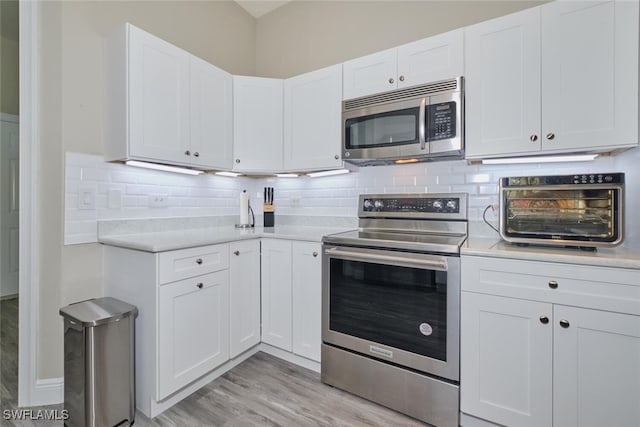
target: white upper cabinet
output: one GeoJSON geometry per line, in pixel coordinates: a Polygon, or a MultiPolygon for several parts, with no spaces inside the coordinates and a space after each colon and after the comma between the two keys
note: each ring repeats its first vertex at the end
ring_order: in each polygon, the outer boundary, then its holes
{"type": "Polygon", "coordinates": [[[613,148],[637,145],[638,127],[638,26],[639,14],[638,1],[579,2],[565,2],[561,1],[542,6],[542,97],[543,101],[541,137],[544,151],[564,151],[577,149],[590,149],[613,148]]]}
{"type": "Polygon", "coordinates": [[[277,79],[243,76],[233,76],[234,143],[233,144],[234,170],[252,172],[270,172],[283,170],[283,80],[277,79]]]}
{"type": "Polygon", "coordinates": [[[343,66],[343,99],[350,99],[399,88],[412,86],[455,77],[463,74],[463,30],[459,29],[404,45],[345,62],[343,66]]]}
{"type": "Polygon", "coordinates": [[[606,151],[637,146],[638,125],[638,2],[618,1],[593,2],[583,1],[559,1],[468,27],[465,31],[466,59],[466,158],[475,158],[587,151],[606,151]]]}
{"type": "Polygon", "coordinates": [[[192,163],[199,166],[208,167],[212,166],[222,169],[228,169],[232,167],[232,141],[233,121],[232,112],[233,98],[232,94],[233,82],[232,75],[196,57],[190,56],[190,73],[191,77],[190,92],[190,113],[191,125],[190,152],[192,163]]]}
{"type": "Polygon", "coordinates": [[[287,79],[284,84],[284,169],[295,171],[341,167],[341,112],[342,90],[342,65],[335,65],[326,68],[287,79]]]}
{"type": "Polygon", "coordinates": [[[123,29],[107,38],[107,125],[105,155],[105,160],[127,160],[132,159],[208,168],[221,168],[230,167],[231,128],[231,82],[229,74],[210,65],[177,47],[127,23],[123,29]]]}
{"type": "Polygon", "coordinates": [[[528,152],[540,150],[540,45],[539,36],[540,14],[538,9],[534,8],[468,27],[465,31],[466,61],[465,85],[466,121],[466,156],[471,158],[484,155],[528,152]]]}

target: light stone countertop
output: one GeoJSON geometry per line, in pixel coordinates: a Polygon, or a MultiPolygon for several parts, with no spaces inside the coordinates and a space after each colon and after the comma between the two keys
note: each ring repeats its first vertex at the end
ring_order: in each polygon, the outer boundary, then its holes
{"type": "Polygon", "coordinates": [[[520,246],[506,242],[498,238],[486,237],[469,237],[461,249],[461,255],[516,259],[523,260],[600,266],[633,269],[640,269],[640,251],[623,246],[612,248],[600,248],[595,251],[567,248],[561,248],[537,246],[520,246]]]}
{"type": "Polygon", "coordinates": [[[337,233],[354,229],[355,227],[317,226],[279,225],[266,228],[260,227],[245,229],[239,229],[230,224],[220,226],[164,231],[147,231],[138,233],[116,234],[99,236],[98,241],[103,244],[148,252],[161,252],[249,239],[260,238],[274,238],[281,239],[320,242],[324,235],[337,233]]]}

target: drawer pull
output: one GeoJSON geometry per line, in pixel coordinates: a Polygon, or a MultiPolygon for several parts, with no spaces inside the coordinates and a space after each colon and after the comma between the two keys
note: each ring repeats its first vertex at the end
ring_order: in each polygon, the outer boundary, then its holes
{"type": "Polygon", "coordinates": [[[549,288],[553,289],[557,289],[558,287],[558,283],[559,282],[551,280],[553,281],[549,281],[548,285],[549,287],[549,288]]]}
{"type": "Polygon", "coordinates": [[[318,256],[318,252],[314,251],[312,254],[313,257],[317,257],[318,256]]]}
{"type": "Polygon", "coordinates": [[[542,324],[548,324],[549,322],[549,318],[547,316],[543,315],[539,317],[539,319],[542,324]]]}
{"type": "Polygon", "coordinates": [[[568,320],[562,319],[559,323],[562,328],[569,328],[570,324],[568,320]]]}
{"type": "Polygon", "coordinates": [[[203,262],[204,261],[200,258],[197,258],[195,262],[199,265],[201,265],[203,262]]]}
{"type": "Polygon", "coordinates": [[[197,284],[196,286],[200,289],[204,288],[203,287],[203,283],[197,283],[197,284]]]}
{"type": "Polygon", "coordinates": [[[238,256],[240,255],[240,251],[238,250],[237,250],[233,252],[234,254],[234,255],[238,256]]]}

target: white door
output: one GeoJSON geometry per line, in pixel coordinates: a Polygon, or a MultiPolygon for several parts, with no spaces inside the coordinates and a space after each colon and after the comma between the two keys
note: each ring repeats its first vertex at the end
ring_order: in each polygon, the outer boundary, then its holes
{"type": "Polygon", "coordinates": [[[196,166],[212,169],[230,169],[232,165],[232,156],[233,140],[232,136],[233,124],[233,101],[232,92],[233,84],[232,75],[194,56],[190,56],[190,132],[190,154],[192,163],[196,166]]]}
{"type": "Polygon", "coordinates": [[[160,286],[159,292],[158,323],[158,393],[157,400],[161,400],[225,362],[229,359],[229,272],[225,270],[160,286]]]}
{"type": "Polygon", "coordinates": [[[400,46],[397,54],[398,88],[418,85],[457,77],[464,74],[464,54],[463,45],[464,33],[463,29],[459,29],[400,46]]]}
{"type": "Polygon", "coordinates": [[[262,287],[261,291],[262,299],[262,342],[278,347],[287,351],[292,351],[292,277],[291,260],[292,250],[290,241],[283,240],[263,239],[261,244],[262,260],[262,268],[261,275],[262,287]]]}
{"type": "Polygon", "coordinates": [[[350,99],[390,90],[397,88],[397,49],[393,48],[349,61],[343,63],[343,99],[350,99]]]}
{"type": "Polygon", "coordinates": [[[283,81],[279,79],[239,76],[233,76],[234,126],[233,136],[234,142],[233,146],[234,170],[245,171],[278,171],[283,169],[283,81]]]}
{"type": "Polygon", "coordinates": [[[626,315],[615,313],[564,306],[554,306],[554,425],[565,427],[598,427],[603,426],[634,427],[640,424],[640,316],[626,315]]]}
{"type": "Polygon", "coordinates": [[[233,358],[259,343],[261,339],[260,320],[260,241],[256,239],[230,243],[229,273],[230,277],[230,357],[233,358]]]}
{"type": "Polygon", "coordinates": [[[292,242],[292,264],[293,320],[293,353],[320,362],[321,344],[321,256],[321,244],[312,242],[292,242]]]}
{"type": "Polygon", "coordinates": [[[638,1],[633,1],[573,1],[569,2],[553,2],[542,7],[542,88],[543,110],[542,120],[543,150],[553,151],[637,144],[638,110],[638,1]]]}
{"type": "Polygon", "coordinates": [[[342,65],[336,65],[288,79],[284,81],[284,169],[298,171],[302,170],[341,167],[341,137],[342,65]]]}
{"type": "Polygon", "coordinates": [[[134,157],[178,163],[188,164],[192,159],[184,153],[189,149],[189,55],[186,51],[128,24],[129,46],[128,58],[129,62],[129,133],[130,155],[134,157]]]}
{"type": "Polygon", "coordinates": [[[18,283],[19,249],[18,244],[19,238],[19,124],[17,120],[1,118],[0,124],[0,174],[1,178],[0,195],[0,297],[18,295],[18,283]]]}
{"type": "Polygon", "coordinates": [[[461,311],[461,412],[505,426],[542,427],[552,425],[552,314],[552,304],[466,292],[462,292],[461,311]]]}
{"type": "Polygon", "coordinates": [[[541,144],[540,125],[540,8],[533,8],[465,28],[465,52],[466,156],[470,158],[539,152],[541,144]]]}

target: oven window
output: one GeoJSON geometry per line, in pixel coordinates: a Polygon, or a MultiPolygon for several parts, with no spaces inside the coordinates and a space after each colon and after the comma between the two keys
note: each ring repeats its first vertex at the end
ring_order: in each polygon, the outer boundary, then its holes
{"type": "Polygon", "coordinates": [[[346,146],[347,149],[358,149],[387,146],[392,145],[404,145],[414,143],[419,143],[418,132],[419,108],[411,108],[407,109],[365,116],[346,120],[345,126],[346,146]]]}
{"type": "Polygon", "coordinates": [[[446,361],[447,277],[446,272],[338,259],[330,259],[330,289],[329,328],[334,331],[436,359],[446,361]]]}

